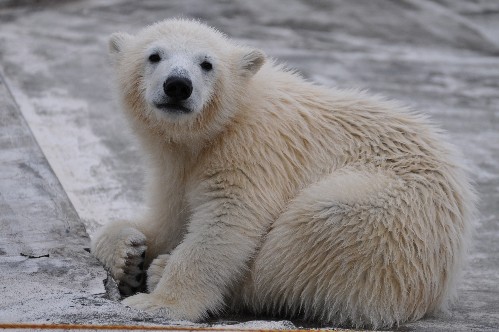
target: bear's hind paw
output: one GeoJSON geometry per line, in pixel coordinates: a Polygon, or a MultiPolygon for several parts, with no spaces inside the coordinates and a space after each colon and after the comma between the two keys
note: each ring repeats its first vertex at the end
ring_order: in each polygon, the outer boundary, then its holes
{"type": "Polygon", "coordinates": [[[169,253],[157,256],[157,258],[153,260],[149,267],[147,271],[147,288],[148,292],[153,292],[156,287],[158,283],[163,275],[164,270],[170,257],[169,253]]]}

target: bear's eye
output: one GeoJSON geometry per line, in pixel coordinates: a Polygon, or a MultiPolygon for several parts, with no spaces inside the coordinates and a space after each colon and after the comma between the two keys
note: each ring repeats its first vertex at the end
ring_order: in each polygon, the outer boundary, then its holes
{"type": "Polygon", "coordinates": [[[203,61],[200,65],[203,70],[208,71],[212,70],[213,66],[212,65],[209,61],[203,61]]]}
{"type": "Polygon", "coordinates": [[[161,59],[160,55],[158,53],[154,53],[150,55],[149,58],[148,58],[151,63],[156,63],[160,61],[161,59]]]}

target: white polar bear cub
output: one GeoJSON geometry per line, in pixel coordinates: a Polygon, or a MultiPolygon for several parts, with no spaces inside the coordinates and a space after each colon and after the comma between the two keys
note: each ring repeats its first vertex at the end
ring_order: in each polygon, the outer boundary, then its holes
{"type": "Polygon", "coordinates": [[[122,33],[112,35],[109,48],[117,71],[118,85],[125,112],[146,153],[150,166],[148,189],[149,212],[141,221],[109,223],[94,236],[92,251],[108,268],[127,296],[143,285],[142,271],[147,270],[147,291],[124,299],[126,305],[149,311],[157,310],[168,318],[197,321],[227,309],[302,318],[318,322],[379,328],[414,320],[445,307],[453,296],[471,231],[470,219],[474,208],[473,190],[443,136],[423,118],[392,102],[360,92],[329,89],[309,83],[296,74],[267,60],[261,51],[237,45],[219,32],[196,21],[172,19],[149,26],[134,36],[122,33]]]}

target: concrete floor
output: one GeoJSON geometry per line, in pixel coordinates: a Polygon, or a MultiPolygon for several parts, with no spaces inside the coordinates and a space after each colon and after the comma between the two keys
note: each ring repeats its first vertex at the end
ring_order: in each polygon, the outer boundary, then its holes
{"type": "MultiPolygon", "coordinates": [[[[171,322],[121,306],[104,288],[105,272],[86,250],[91,235],[97,227],[112,219],[130,218],[141,213],[143,176],[137,144],[128,131],[114,97],[106,43],[108,35],[115,31],[133,32],[145,25],[164,18],[179,16],[200,18],[243,43],[254,45],[300,71],[308,78],[329,86],[365,88],[405,102],[429,115],[446,130],[454,143],[461,149],[480,196],[480,214],[477,219],[475,246],[461,287],[459,300],[448,315],[428,318],[402,326],[400,330],[435,331],[499,331],[499,1],[412,0],[355,2],[339,1],[189,1],[152,1],[112,0],[108,1],[0,0],[0,296],[0,323],[19,322],[154,324],[190,324],[186,322],[171,322]]],[[[230,317],[214,323],[218,326],[281,328],[300,326],[300,322],[276,321],[245,322],[256,317],[230,317]]]]}

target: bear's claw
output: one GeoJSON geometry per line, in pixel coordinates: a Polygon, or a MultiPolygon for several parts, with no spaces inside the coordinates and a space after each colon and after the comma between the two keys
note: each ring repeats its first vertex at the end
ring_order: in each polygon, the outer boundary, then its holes
{"type": "Polygon", "coordinates": [[[122,296],[130,296],[145,289],[145,274],[143,270],[146,248],[145,241],[142,243],[131,243],[131,246],[127,250],[124,264],[122,271],[121,277],[118,281],[118,287],[122,296]]]}
{"type": "Polygon", "coordinates": [[[110,223],[97,235],[92,244],[92,252],[108,269],[111,275],[116,281],[121,295],[126,297],[145,289],[145,275],[143,270],[146,251],[146,238],[141,232],[134,228],[129,226],[116,223],[110,223]],[[109,243],[113,243],[115,247],[109,247],[109,243]]]}

